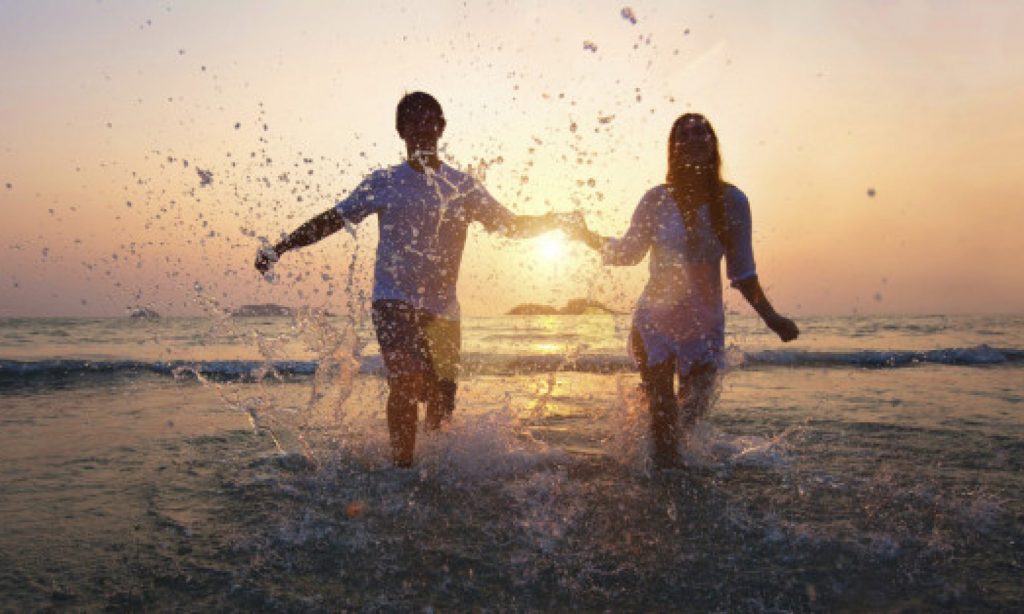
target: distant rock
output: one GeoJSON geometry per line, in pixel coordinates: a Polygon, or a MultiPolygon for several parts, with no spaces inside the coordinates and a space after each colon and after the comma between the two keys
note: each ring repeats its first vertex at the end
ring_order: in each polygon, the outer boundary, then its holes
{"type": "Polygon", "coordinates": [[[234,317],[291,317],[294,311],[288,307],[275,304],[254,304],[252,305],[244,305],[233,310],[231,315],[234,317]]]}
{"type": "Polygon", "coordinates": [[[155,320],[160,318],[160,315],[155,311],[151,309],[143,307],[138,307],[136,308],[129,309],[128,316],[130,319],[147,320],[155,320]]]}
{"type": "Polygon", "coordinates": [[[514,306],[506,315],[555,315],[559,314],[559,309],[553,306],[538,304],[527,303],[514,306]]]}
{"type": "Polygon", "coordinates": [[[581,315],[604,314],[615,314],[615,311],[596,301],[583,298],[576,298],[568,301],[565,307],[564,306],[559,312],[564,315],[581,315]]]}
{"type": "Polygon", "coordinates": [[[560,308],[548,305],[527,303],[518,305],[512,308],[506,315],[583,315],[606,314],[615,314],[619,313],[596,301],[584,298],[575,298],[568,301],[564,307],[560,308]]]}

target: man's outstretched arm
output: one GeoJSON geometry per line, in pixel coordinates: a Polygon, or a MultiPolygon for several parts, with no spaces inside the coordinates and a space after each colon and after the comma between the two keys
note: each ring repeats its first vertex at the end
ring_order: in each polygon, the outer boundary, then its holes
{"type": "Polygon", "coordinates": [[[304,223],[290,234],[268,250],[261,250],[257,256],[255,268],[264,274],[278,258],[288,251],[315,243],[345,227],[345,221],[336,209],[332,207],[304,223]]]}
{"type": "Polygon", "coordinates": [[[540,215],[514,215],[502,226],[503,234],[511,238],[530,238],[551,230],[561,229],[565,228],[564,216],[553,212],[540,215]]]}

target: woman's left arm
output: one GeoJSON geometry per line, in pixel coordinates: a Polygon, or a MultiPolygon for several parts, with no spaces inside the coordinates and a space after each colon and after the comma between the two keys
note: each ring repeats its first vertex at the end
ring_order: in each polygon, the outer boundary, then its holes
{"type": "Polygon", "coordinates": [[[777,313],[764,292],[756,275],[736,282],[732,284],[739,290],[746,300],[762,319],[769,328],[776,333],[783,342],[792,341],[799,336],[799,329],[793,321],[777,313]]]}
{"type": "Polygon", "coordinates": [[[777,313],[762,288],[757,276],[752,247],[752,224],[749,204],[744,194],[737,188],[730,186],[726,199],[726,229],[729,235],[725,251],[728,276],[733,286],[737,288],[770,329],[776,333],[782,341],[787,342],[796,339],[799,334],[799,329],[793,321],[777,313]]]}

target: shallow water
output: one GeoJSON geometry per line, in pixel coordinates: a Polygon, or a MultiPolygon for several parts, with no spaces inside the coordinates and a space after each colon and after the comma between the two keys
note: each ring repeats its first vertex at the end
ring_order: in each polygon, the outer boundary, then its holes
{"type": "Polygon", "coordinates": [[[897,319],[882,326],[859,320],[808,322],[819,335],[796,346],[776,347],[750,323],[738,323],[732,371],[725,376],[719,404],[685,448],[686,469],[653,472],[647,462],[646,416],[636,390],[638,378],[620,358],[622,323],[601,329],[602,319],[488,319],[466,322],[470,370],[461,381],[456,419],[445,432],[421,437],[413,470],[390,468],[381,379],[371,343],[352,366],[327,351],[352,344],[337,323],[315,330],[286,320],[237,324],[198,320],[158,323],[21,321],[0,327],[3,367],[0,371],[0,510],[6,529],[0,536],[0,603],[11,609],[423,609],[837,610],[918,609],[1013,610],[1024,604],[1020,581],[1024,552],[1024,419],[1021,414],[1020,319],[897,319]],[[929,352],[968,349],[949,361],[862,361],[873,352],[929,352]],[[543,349],[551,337],[577,344],[566,354],[543,349]],[[514,347],[502,335],[527,333],[540,340],[514,347]],[[52,346],[10,341],[16,337],[38,339],[46,334],[52,346]],[[275,344],[274,362],[266,363],[267,339],[275,344]],[[786,360],[757,358],[786,350],[786,360]],[[882,337],[856,337],[869,328],[882,337]]]}

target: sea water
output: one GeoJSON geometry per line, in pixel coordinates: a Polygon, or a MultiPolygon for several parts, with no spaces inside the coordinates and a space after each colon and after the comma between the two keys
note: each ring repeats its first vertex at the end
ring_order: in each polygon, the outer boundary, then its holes
{"type": "Polygon", "coordinates": [[[463,319],[463,366],[454,421],[439,433],[420,433],[414,469],[390,466],[382,363],[366,319],[302,313],[294,318],[3,319],[0,330],[0,607],[11,610],[46,609],[509,610],[781,611],[911,609],[1015,610],[1024,607],[1024,316],[801,317],[802,339],[783,346],[754,318],[729,316],[729,364],[716,408],[685,442],[683,468],[661,472],[650,467],[646,411],[626,349],[629,316],[471,317],[463,319]]]}

